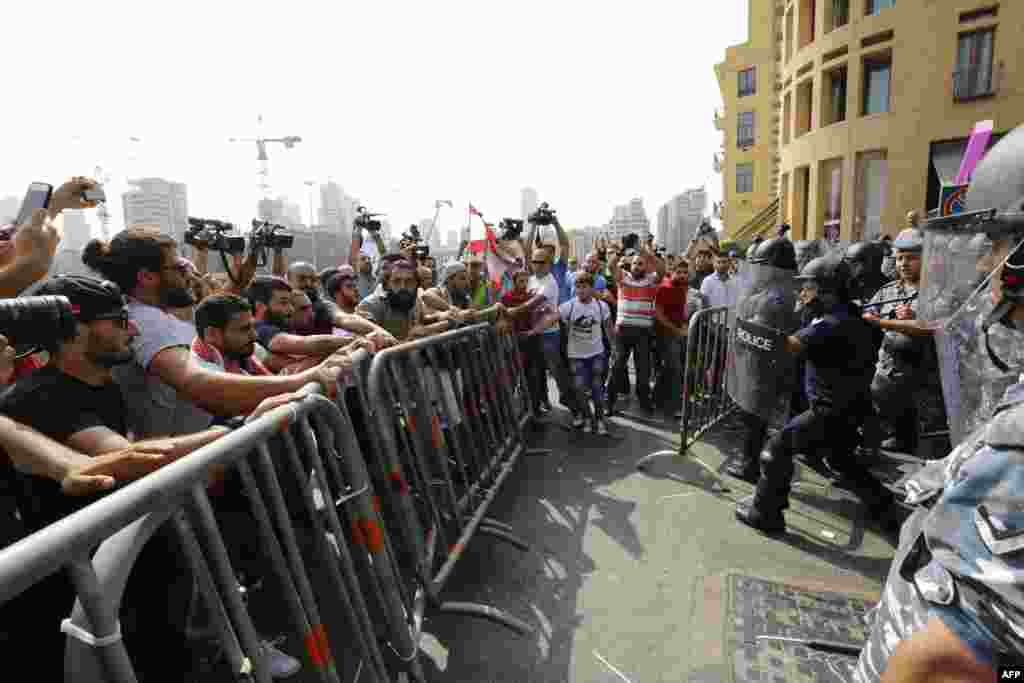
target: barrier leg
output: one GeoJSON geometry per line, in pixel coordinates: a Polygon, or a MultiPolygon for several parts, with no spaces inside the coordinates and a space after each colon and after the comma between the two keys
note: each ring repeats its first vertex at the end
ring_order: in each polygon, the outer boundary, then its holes
{"type": "MultiPolygon", "coordinates": [[[[67,566],[79,598],[91,624],[92,633],[81,635],[70,640],[68,648],[91,648],[100,662],[106,675],[101,677],[97,676],[93,680],[108,680],[117,683],[136,683],[137,679],[122,640],[116,611],[107,603],[91,560],[87,556],[73,561],[67,566]],[[85,644],[86,636],[91,636],[100,642],[85,644]]],[[[85,680],[80,675],[86,672],[74,671],[70,680],[85,680]]],[[[41,653],[45,656],[52,656],[52,653],[41,653]]],[[[69,652],[68,661],[72,659],[69,652]]]]}

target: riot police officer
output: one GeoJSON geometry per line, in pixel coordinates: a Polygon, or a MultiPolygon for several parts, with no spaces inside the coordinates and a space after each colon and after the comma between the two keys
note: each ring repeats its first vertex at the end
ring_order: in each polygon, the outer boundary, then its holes
{"type": "Polygon", "coordinates": [[[800,303],[814,314],[811,323],[784,339],[787,351],[806,360],[805,389],[810,408],[788,421],[781,431],[772,437],[761,459],[761,474],[753,499],[739,503],[735,514],[741,522],[767,533],[779,533],[785,530],[783,511],[787,507],[794,467],[794,456],[798,453],[812,454],[822,448],[830,449],[830,466],[843,476],[849,489],[866,503],[869,517],[891,531],[894,519],[890,512],[894,496],[865,470],[855,464],[852,457],[858,425],[870,409],[870,384],[874,363],[870,350],[871,328],[861,319],[859,310],[851,304],[849,293],[849,268],[841,258],[826,256],[811,260],[796,279],[802,284],[800,303]]]}
{"type": "MultiPolygon", "coordinates": [[[[789,335],[798,328],[795,312],[795,289],[796,259],[793,243],[788,239],[780,236],[763,241],[749,259],[748,277],[742,281],[737,301],[733,335],[738,321],[745,321],[768,328],[784,335],[789,335]]],[[[759,477],[761,452],[766,437],[768,422],[781,394],[785,395],[785,388],[777,384],[792,377],[791,364],[788,358],[784,369],[768,354],[750,355],[748,363],[737,363],[735,350],[734,361],[730,366],[729,393],[741,408],[746,431],[741,458],[730,463],[725,470],[729,475],[755,483],[759,477]],[[745,373],[736,377],[737,368],[745,373]]]]}
{"type": "MultiPolygon", "coordinates": [[[[949,402],[951,433],[955,448],[945,459],[929,464],[907,482],[908,501],[920,507],[903,525],[899,546],[854,678],[858,683],[874,683],[881,679],[912,682],[937,680],[996,681],[999,662],[1019,663],[1024,655],[1024,517],[1022,503],[1024,470],[1024,320],[1024,127],[1018,127],[992,148],[974,172],[965,213],[925,222],[925,256],[950,235],[983,234],[992,240],[987,263],[993,269],[990,287],[981,288],[953,312],[941,305],[936,318],[923,306],[924,323],[939,326],[951,353],[939,357],[944,386],[955,400],[949,402]],[[993,403],[983,396],[988,392],[964,392],[968,385],[982,382],[986,390],[1005,386],[1001,400],[993,403]]],[[[983,264],[974,251],[948,252],[968,278],[976,278],[970,267],[983,264]]],[[[941,303],[964,283],[951,278],[935,296],[941,303]]]]}
{"type": "Polygon", "coordinates": [[[898,279],[879,289],[865,310],[865,320],[879,327],[884,334],[871,387],[873,405],[885,438],[881,443],[882,449],[913,453],[917,447],[918,415],[915,394],[922,390],[942,391],[938,385],[934,350],[928,334],[913,335],[898,331],[898,326],[889,324],[891,320],[903,321],[912,320],[917,317],[917,298],[921,275],[922,233],[916,229],[907,229],[899,234],[893,244],[897,265],[898,279]]]}
{"type": "Polygon", "coordinates": [[[885,255],[880,244],[873,242],[862,241],[853,243],[846,249],[844,257],[849,265],[852,277],[851,294],[853,298],[862,302],[869,301],[887,281],[882,272],[882,263],[885,255]]]}

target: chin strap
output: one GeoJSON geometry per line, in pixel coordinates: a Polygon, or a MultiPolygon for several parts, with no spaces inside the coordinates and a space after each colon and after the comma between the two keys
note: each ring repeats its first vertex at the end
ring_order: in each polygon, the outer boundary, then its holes
{"type": "Polygon", "coordinates": [[[1011,325],[1008,319],[1009,314],[1014,304],[1004,297],[994,309],[986,318],[982,326],[985,337],[986,350],[992,363],[1002,372],[1008,372],[1009,366],[998,357],[991,347],[989,330],[993,324],[997,323],[1009,326],[1011,325]]]}

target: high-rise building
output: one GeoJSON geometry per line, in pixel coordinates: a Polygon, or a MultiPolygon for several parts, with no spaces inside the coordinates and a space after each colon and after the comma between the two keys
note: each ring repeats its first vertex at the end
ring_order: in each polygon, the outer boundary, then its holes
{"type": "MultiPolygon", "coordinates": [[[[674,197],[662,207],[665,211],[666,233],[664,241],[658,238],[658,243],[666,247],[667,253],[680,254],[684,252],[701,222],[706,217],[707,201],[707,194],[703,187],[689,189],[674,197]]],[[[659,209],[659,222],[662,215],[659,209]]]]}
{"type": "Polygon", "coordinates": [[[656,244],[660,246],[667,246],[669,230],[669,203],[665,203],[659,207],[657,217],[656,240],[656,244]]]}
{"type": "Polygon", "coordinates": [[[258,215],[270,222],[282,225],[291,229],[304,224],[302,219],[301,208],[298,203],[288,201],[286,197],[281,196],[276,199],[263,199],[258,202],[258,215]]]}
{"type": "Polygon", "coordinates": [[[521,189],[520,210],[520,217],[525,220],[531,214],[536,210],[539,205],[539,200],[537,191],[531,187],[526,187],[521,189]]]}
{"type": "Polygon", "coordinates": [[[642,198],[632,198],[628,204],[615,206],[609,228],[609,233],[613,239],[618,239],[630,233],[637,233],[642,240],[650,233],[650,222],[646,214],[642,198]]]}
{"type": "Polygon", "coordinates": [[[337,232],[342,243],[346,244],[350,242],[353,221],[356,213],[358,201],[344,192],[340,185],[331,181],[320,186],[321,206],[319,212],[319,224],[325,226],[325,230],[337,232]]]}
{"type": "Polygon", "coordinates": [[[135,189],[122,194],[125,228],[137,225],[157,225],[161,231],[175,238],[180,245],[184,243],[183,236],[188,224],[187,198],[186,185],[159,178],[149,178],[129,180],[129,184],[135,189]]]}
{"type": "Polygon", "coordinates": [[[439,230],[431,230],[433,222],[432,218],[423,218],[418,223],[418,229],[421,237],[429,247],[433,250],[439,249],[441,245],[440,241],[439,230]]]}
{"type": "Polygon", "coordinates": [[[459,235],[459,231],[455,229],[451,229],[447,231],[446,239],[447,237],[445,246],[449,248],[455,247],[456,249],[460,245],[459,235]]]}

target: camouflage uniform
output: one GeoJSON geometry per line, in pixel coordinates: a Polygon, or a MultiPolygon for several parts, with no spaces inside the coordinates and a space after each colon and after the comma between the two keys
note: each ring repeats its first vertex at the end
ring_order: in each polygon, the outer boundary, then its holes
{"type": "MultiPolygon", "coordinates": [[[[916,449],[917,431],[919,416],[917,397],[923,388],[941,395],[933,344],[929,338],[909,336],[898,332],[886,331],[879,351],[875,374],[871,387],[872,399],[876,413],[886,425],[885,431],[892,434],[898,426],[906,433],[893,435],[911,450],[916,449]]],[[[878,302],[907,297],[917,293],[917,288],[899,281],[895,281],[881,288],[870,301],[878,302]]],[[[883,319],[896,319],[895,309],[902,304],[909,305],[916,315],[918,298],[908,302],[889,303],[870,309],[883,319]]]]}
{"type": "Polygon", "coordinates": [[[1024,483],[1024,383],[1009,388],[991,421],[971,435],[946,458],[929,465],[907,482],[908,500],[915,503],[935,503],[930,509],[920,508],[903,526],[898,551],[873,621],[871,636],[863,649],[854,681],[861,683],[878,681],[898,643],[924,628],[929,617],[936,616],[967,645],[977,659],[994,667],[1003,654],[1024,655],[1024,554],[1024,505],[1020,502],[1024,483]]]}

